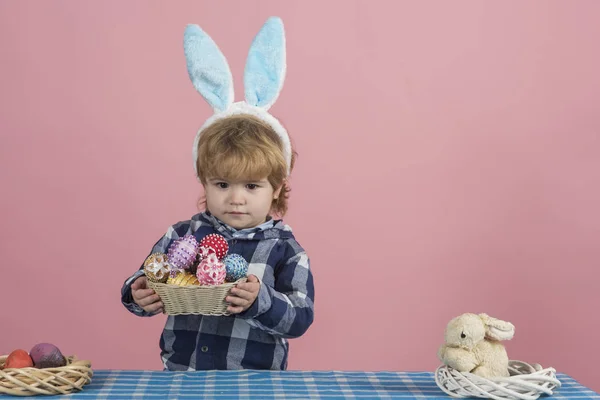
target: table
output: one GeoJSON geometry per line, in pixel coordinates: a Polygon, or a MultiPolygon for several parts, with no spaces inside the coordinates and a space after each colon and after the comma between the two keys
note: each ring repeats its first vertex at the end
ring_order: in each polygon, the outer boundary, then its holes
{"type": "MultiPolygon", "coordinates": [[[[251,399],[430,399],[449,399],[435,384],[433,373],[429,372],[298,371],[256,371],[252,370],[232,371],[204,371],[182,372],[121,370],[96,370],[92,382],[84,387],[83,391],[65,396],[37,396],[38,399],[144,399],[251,399]]],[[[564,374],[556,374],[562,385],[550,399],[600,399],[599,394],[583,386],[572,378],[564,374]]],[[[17,399],[18,397],[0,395],[2,399],[8,398],[17,399]]]]}

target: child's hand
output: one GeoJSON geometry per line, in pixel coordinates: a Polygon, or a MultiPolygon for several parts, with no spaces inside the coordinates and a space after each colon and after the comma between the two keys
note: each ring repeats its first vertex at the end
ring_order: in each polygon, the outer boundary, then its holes
{"type": "Polygon", "coordinates": [[[163,311],[163,304],[158,295],[151,289],[147,288],[147,279],[144,275],[134,281],[131,287],[132,291],[132,295],[134,302],[144,309],[147,312],[155,314],[162,313],[163,311]]]}
{"type": "Polygon", "coordinates": [[[250,308],[257,297],[260,287],[260,283],[258,279],[255,275],[249,275],[245,283],[240,283],[235,287],[230,290],[230,295],[225,298],[226,302],[230,303],[227,310],[233,314],[238,314],[250,308]]]}

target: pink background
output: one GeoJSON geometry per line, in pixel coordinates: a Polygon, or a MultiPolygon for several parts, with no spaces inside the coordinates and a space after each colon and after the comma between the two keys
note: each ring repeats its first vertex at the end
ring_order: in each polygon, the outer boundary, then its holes
{"type": "Polygon", "coordinates": [[[315,323],[305,336],[291,343],[290,369],[393,370],[434,370],[446,323],[461,312],[484,312],[516,324],[516,337],[506,345],[511,358],[552,366],[600,392],[597,363],[600,352],[599,274],[600,192],[600,54],[598,49],[600,1],[492,2],[176,2],[34,2],[0,1],[0,176],[2,312],[0,335],[0,355],[44,341],[58,345],[64,352],[92,360],[95,368],[160,369],[158,341],[165,318],[137,319],[123,308],[118,297],[123,280],[137,269],[151,247],[170,224],[194,215],[200,188],[195,179],[190,150],[196,130],[212,112],[188,80],[181,42],[186,23],[198,23],[217,41],[230,63],[240,101],[244,61],[252,38],[269,15],[282,16],[287,28],[289,74],[281,96],[272,110],[289,128],[300,156],[293,178],[291,211],[286,219],[311,256],[317,291],[315,323]]]}

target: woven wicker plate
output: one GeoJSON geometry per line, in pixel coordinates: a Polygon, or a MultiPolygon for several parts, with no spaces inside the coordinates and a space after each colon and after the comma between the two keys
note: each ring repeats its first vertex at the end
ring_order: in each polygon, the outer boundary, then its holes
{"type": "Polygon", "coordinates": [[[439,366],[435,372],[435,381],[439,388],[452,397],[460,398],[469,397],[485,398],[499,400],[509,399],[520,400],[529,400],[536,399],[543,395],[552,395],[554,389],[561,386],[560,381],[556,378],[555,369],[551,368],[543,368],[538,364],[531,365],[521,361],[509,360],[509,377],[492,378],[488,379],[466,372],[462,373],[445,365],[439,366]]]}
{"type": "MultiPolygon", "coordinates": [[[[91,382],[93,374],[90,361],[78,360],[73,356],[67,358],[67,365],[62,367],[37,369],[33,367],[21,368],[12,368],[0,369],[0,393],[17,396],[49,395],[68,394],[82,390],[83,386],[91,382]]],[[[8,356],[0,356],[0,368],[3,368],[8,356]]]]}

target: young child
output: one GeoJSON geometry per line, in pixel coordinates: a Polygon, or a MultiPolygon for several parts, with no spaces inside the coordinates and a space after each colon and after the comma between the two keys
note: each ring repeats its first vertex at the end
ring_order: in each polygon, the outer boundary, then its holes
{"type": "MultiPolygon", "coordinates": [[[[293,167],[294,155],[288,135],[283,127],[267,110],[275,100],[282,86],[285,69],[283,26],[279,18],[269,18],[252,44],[245,73],[246,102],[233,103],[232,79],[226,61],[212,40],[196,26],[188,26],[184,42],[189,74],[196,88],[213,107],[216,113],[199,129],[194,146],[195,170],[205,192],[206,210],[172,226],[154,246],[149,254],[158,252],[165,253],[173,241],[188,234],[200,241],[207,235],[217,232],[228,240],[229,252],[243,256],[249,264],[247,282],[238,284],[227,297],[229,316],[176,315],[168,317],[160,340],[161,356],[166,370],[246,369],[286,370],[289,350],[287,339],[302,336],[313,322],[314,287],[307,254],[295,239],[289,226],[270,215],[283,216],[287,209],[288,188],[287,179],[293,167]],[[276,77],[266,82],[264,76],[276,77]]],[[[163,304],[153,290],[148,288],[142,267],[126,280],[121,292],[123,305],[137,316],[151,316],[161,313],[163,304]]]]}

